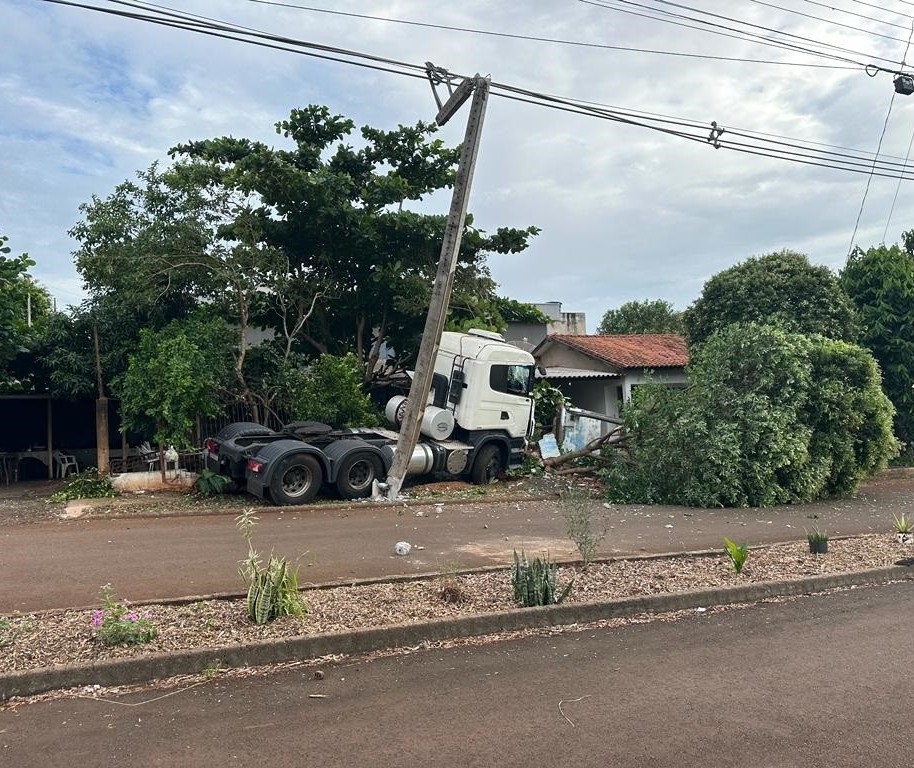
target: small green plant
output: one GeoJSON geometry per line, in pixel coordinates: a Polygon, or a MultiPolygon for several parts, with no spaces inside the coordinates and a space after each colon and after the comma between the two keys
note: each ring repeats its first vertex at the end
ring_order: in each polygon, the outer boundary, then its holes
{"type": "Polygon", "coordinates": [[[11,619],[5,618],[0,618],[0,648],[12,645],[20,636],[28,634],[32,629],[32,622],[31,617],[22,617],[17,622],[11,619]]]}
{"type": "Polygon", "coordinates": [[[829,537],[826,531],[820,530],[815,526],[811,531],[807,530],[806,535],[808,543],[815,544],[828,541],[829,537]]]}
{"type": "Polygon", "coordinates": [[[48,502],[58,503],[78,499],[113,497],[118,495],[111,482],[110,476],[100,476],[96,468],[90,468],[82,472],[70,476],[63,486],[48,498],[48,502]]]}
{"type": "Polygon", "coordinates": [[[218,676],[227,669],[227,666],[223,663],[221,659],[215,659],[215,660],[203,668],[200,674],[207,679],[211,679],[218,676]]]}
{"type": "Polygon", "coordinates": [[[574,583],[573,578],[560,594],[556,592],[556,584],[557,564],[550,561],[547,554],[543,558],[535,557],[529,562],[523,550],[519,556],[515,550],[513,554],[514,562],[512,568],[512,584],[514,600],[525,607],[541,606],[562,603],[566,598],[574,583]]]}
{"type": "Polygon", "coordinates": [[[818,529],[818,527],[814,527],[811,531],[807,530],[806,533],[810,554],[821,555],[827,554],[828,548],[828,535],[826,531],[818,529]]]}
{"type": "Polygon", "coordinates": [[[907,520],[906,516],[903,512],[900,517],[893,515],[893,523],[896,533],[900,533],[907,534],[912,532],[912,521],[907,520]]]}
{"type": "Polygon", "coordinates": [[[230,481],[229,477],[213,471],[208,468],[204,468],[197,478],[194,484],[194,489],[203,496],[219,495],[224,493],[230,481]]]}
{"type": "Polygon", "coordinates": [[[607,533],[607,524],[604,517],[598,530],[594,527],[594,502],[589,493],[582,489],[572,486],[561,493],[561,503],[566,526],[566,533],[576,546],[580,554],[585,568],[591,563],[607,533]]]}
{"type": "Polygon", "coordinates": [[[109,583],[100,588],[100,597],[104,608],[93,610],[91,622],[96,638],[106,645],[135,645],[149,642],[157,636],[157,630],[148,613],[141,614],[132,610],[122,602],[117,600],[114,590],[109,583]]]}
{"type": "Polygon", "coordinates": [[[749,556],[749,549],[748,542],[745,541],[739,544],[724,536],[725,553],[728,557],[736,574],[740,574],[749,556]]]}
{"type": "Polygon", "coordinates": [[[291,567],[285,558],[280,558],[271,552],[266,566],[264,566],[260,554],[253,548],[252,537],[257,520],[253,509],[249,508],[241,513],[236,519],[236,524],[248,545],[248,555],[241,563],[239,570],[240,575],[248,589],[246,604],[248,616],[257,624],[264,624],[280,616],[300,616],[305,613],[306,607],[298,588],[298,567],[291,567]]]}

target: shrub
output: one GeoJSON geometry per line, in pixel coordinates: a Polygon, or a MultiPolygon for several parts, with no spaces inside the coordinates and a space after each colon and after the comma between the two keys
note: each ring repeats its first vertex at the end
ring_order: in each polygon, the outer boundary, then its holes
{"type": "Polygon", "coordinates": [[[689,388],[676,390],[651,382],[639,388],[622,411],[630,443],[624,456],[609,450],[610,467],[603,476],[613,500],[712,507],[761,506],[806,501],[853,492],[861,479],[883,468],[898,448],[891,431],[892,406],[881,390],[879,371],[869,352],[845,342],[791,333],[772,326],[732,325],[715,334],[692,354],[689,388]]]}
{"type": "Polygon", "coordinates": [[[114,489],[109,476],[100,476],[96,468],[90,468],[84,471],[71,475],[66,481],[63,486],[48,498],[48,502],[65,502],[75,499],[100,498],[117,496],[118,492],[114,489]]]}
{"type": "Polygon", "coordinates": [[[204,496],[219,495],[225,492],[226,488],[230,482],[230,478],[213,471],[208,468],[204,468],[195,481],[194,487],[197,492],[204,496]]]}
{"type": "Polygon", "coordinates": [[[307,374],[288,373],[284,386],[289,408],[295,420],[313,420],[326,423],[336,427],[361,426],[372,426],[380,423],[380,414],[363,390],[362,367],[355,355],[349,353],[342,356],[323,354],[311,364],[307,374]]]}
{"type": "Polygon", "coordinates": [[[247,509],[236,518],[236,523],[248,545],[248,555],[242,562],[239,572],[247,588],[246,608],[249,618],[257,624],[264,624],[281,616],[302,616],[307,609],[298,589],[298,567],[291,567],[285,559],[278,557],[271,552],[266,566],[263,565],[260,554],[253,548],[252,539],[253,529],[257,521],[252,509],[247,509]]]}
{"type": "Polygon", "coordinates": [[[740,574],[748,558],[749,554],[748,542],[743,542],[739,544],[724,536],[725,553],[728,557],[736,574],[740,574]]]}
{"type": "Polygon", "coordinates": [[[592,561],[607,532],[607,525],[604,518],[599,530],[594,529],[594,519],[593,500],[589,493],[578,488],[569,488],[562,492],[561,501],[566,528],[566,533],[576,546],[585,567],[592,561]]]}
{"type": "Polygon", "coordinates": [[[104,608],[94,610],[91,621],[96,638],[106,645],[135,645],[149,642],[156,637],[157,631],[148,613],[138,614],[116,599],[115,592],[109,583],[100,588],[100,595],[104,608]]]}
{"type": "Polygon", "coordinates": [[[548,554],[542,558],[535,557],[532,561],[528,561],[524,551],[519,557],[515,549],[513,554],[514,560],[512,568],[512,584],[514,600],[525,607],[541,606],[561,603],[565,600],[573,584],[573,579],[559,595],[556,591],[556,583],[557,563],[549,561],[548,554]]]}

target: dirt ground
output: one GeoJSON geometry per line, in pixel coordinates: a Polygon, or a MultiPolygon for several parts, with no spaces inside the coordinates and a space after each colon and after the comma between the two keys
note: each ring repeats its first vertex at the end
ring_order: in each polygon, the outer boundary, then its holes
{"type": "MultiPolygon", "coordinates": [[[[574,487],[591,494],[596,504],[601,502],[599,482],[583,475],[571,479],[541,473],[514,479],[504,479],[490,486],[478,486],[455,480],[407,484],[401,498],[408,503],[440,503],[455,504],[492,501],[556,500],[563,490],[574,487]]],[[[247,494],[229,495],[206,498],[187,492],[147,492],[93,500],[86,517],[154,517],[217,514],[235,514],[247,507],[261,507],[267,510],[280,510],[247,494]]],[[[891,521],[893,515],[911,514],[914,503],[914,468],[894,468],[884,472],[877,477],[863,482],[853,498],[829,499],[805,505],[783,506],[759,509],[760,513],[807,509],[806,517],[813,520],[821,516],[840,518],[843,511],[858,517],[866,509],[891,521]]],[[[66,503],[49,503],[48,498],[65,484],[63,480],[38,480],[0,485],[0,526],[60,519],[66,510],[66,503]]],[[[688,517],[708,512],[719,514],[725,511],[682,507],[648,507],[627,505],[636,510],[676,511],[688,517]]],[[[320,497],[306,508],[346,508],[354,503],[320,497]]]]}

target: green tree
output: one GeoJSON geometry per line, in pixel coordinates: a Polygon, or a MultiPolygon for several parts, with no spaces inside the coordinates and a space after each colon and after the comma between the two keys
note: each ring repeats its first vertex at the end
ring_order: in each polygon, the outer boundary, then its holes
{"type": "MultiPolygon", "coordinates": [[[[134,182],[123,182],[108,199],[95,198],[82,208],[84,218],[70,233],[81,243],[75,260],[94,301],[119,299],[150,318],[155,329],[198,310],[223,319],[234,329],[234,391],[256,411],[270,406],[296,356],[353,351],[370,375],[384,341],[407,354],[420,336],[437,265],[445,217],[419,214],[407,206],[452,183],[459,153],[433,137],[436,127],[421,123],[387,132],[368,127],[361,129],[362,147],[355,150],[347,141],[354,123],[319,106],[296,110],[276,127],[286,143],[282,148],[231,137],[192,142],[170,150],[175,162],[163,171],[155,164],[134,182]],[[249,333],[260,327],[274,335],[266,350],[250,351],[249,333]]],[[[469,216],[456,272],[452,319],[479,315],[479,302],[494,302],[496,289],[485,264],[486,253],[521,251],[536,230],[499,229],[491,236],[474,228],[469,216]]]]}
{"type": "Polygon", "coordinates": [[[904,234],[904,247],[880,245],[866,250],[855,249],[840,277],[842,285],[859,311],[863,327],[861,343],[871,351],[881,367],[885,391],[896,407],[895,426],[897,436],[906,443],[906,455],[910,458],[914,457],[914,321],[914,230],[904,234]]]}
{"type": "Polygon", "coordinates": [[[870,354],[860,347],[820,336],[805,336],[769,326],[733,324],[711,336],[693,355],[688,389],[670,389],[656,383],[640,388],[622,413],[629,437],[626,456],[617,456],[607,479],[609,492],[620,500],[704,506],[764,506],[805,501],[851,493],[863,478],[882,468],[898,448],[891,431],[892,406],[882,391],[878,367],[870,354]]]}
{"type": "Polygon", "coordinates": [[[363,392],[361,364],[353,353],[340,356],[322,354],[315,360],[307,371],[297,368],[291,369],[287,380],[283,399],[294,419],[319,421],[336,427],[371,426],[379,423],[380,415],[368,396],[363,392]]]}
{"type": "Polygon", "coordinates": [[[46,290],[35,282],[28,270],[37,263],[25,253],[11,257],[11,248],[7,245],[8,237],[0,234],[0,388],[13,391],[27,390],[33,388],[30,351],[34,350],[51,313],[51,300],[46,290]]]}
{"type": "MultiPolygon", "coordinates": [[[[356,150],[346,141],[354,129],[354,122],[315,105],[292,111],[290,118],[277,124],[277,131],[292,144],[290,148],[277,149],[258,142],[228,137],[185,144],[174,149],[172,155],[201,169],[223,188],[239,190],[251,196],[250,218],[258,222],[261,242],[281,251],[305,284],[321,289],[322,297],[303,325],[300,337],[313,352],[338,354],[352,350],[370,372],[382,342],[389,341],[400,353],[412,349],[421,333],[435,275],[446,216],[419,214],[407,206],[453,184],[459,148],[448,148],[434,136],[438,127],[423,122],[386,131],[366,126],[361,129],[362,148],[356,150]]],[[[474,228],[468,216],[457,265],[451,315],[455,322],[478,314],[475,297],[495,299],[495,286],[485,265],[486,253],[519,252],[538,230],[502,228],[490,235],[474,228]]]]}
{"type": "Polygon", "coordinates": [[[685,326],[690,345],[700,344],[712,334],[732,323],[751,322],[779,326],[794,333],[823,335],[830,338],[854,341],[858,338],[859,328],[856,310],[838,282],[837,278],[826,266],[811,266],[806,256],[789,250],[751,258],[715,275],[706,282],[701,295],[685,313],[685,326]]]}
{"type": "Polygon", "coordinates": [[[675,310],[670,302],[663,300],[628,301],[616,309],[610,309],[605,313],[597,330],[598,334],[618,334],[673,333],[680,334],[684,332],[683,313],[675,310]]]}
{"type": "Polygon", "coordinates": [[[140,330],[138,348],[129,357],[126,372],[118,388],[121,399],[123,428],[143,432],[151,430],[155,441],[161,446],[172,444],[176,446],[187,445],[197,418],[216,415],[220,407],[218,393],[227,373],[224,339],[225,327],[221,322],[175,321],[160,331],[140,330]]]}

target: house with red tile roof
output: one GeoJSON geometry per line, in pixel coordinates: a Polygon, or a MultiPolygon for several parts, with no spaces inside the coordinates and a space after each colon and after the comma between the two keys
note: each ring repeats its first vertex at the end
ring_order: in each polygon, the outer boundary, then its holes
{"type": "Polygon", "coordinates": [[[689,359],[685,337],[675,334],[573,335],[569,334],[551,334],[537,345],[532,352],[540,367],[545,370],[545,378],[564,392],[574,406],[616,418],[619,413],[619,405],[630,398],[632,390],[649,378],[676,386],[684,385],[687,380],[685,369],[689,359]]]}

